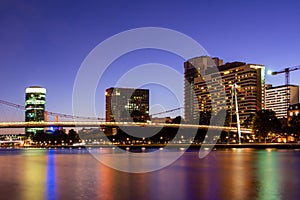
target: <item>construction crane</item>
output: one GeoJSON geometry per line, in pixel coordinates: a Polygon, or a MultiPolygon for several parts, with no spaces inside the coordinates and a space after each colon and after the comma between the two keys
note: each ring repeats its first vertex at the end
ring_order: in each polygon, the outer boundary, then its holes
{"type": "Polygon", "coordinates": [[[300,68],[300,66],[296,66],[292,67],[288,67],[280,71],[273,71],[275,72],[269,71],[268,74],[275,75],[283,73],[285,73],[285,78],[286,92],[286,96],[287,94],[286,99],[287,109],[288,109],[290,101],[289,83],[290,79],[290,72],[292,71],[299,70],[300,68]]]}

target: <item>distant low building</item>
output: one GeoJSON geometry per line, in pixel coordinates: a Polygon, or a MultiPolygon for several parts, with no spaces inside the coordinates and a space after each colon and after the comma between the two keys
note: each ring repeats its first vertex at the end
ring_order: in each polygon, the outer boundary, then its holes
{"type": "Polygon", "coordinates": [[[300,114],[300,103],[298,103],[296,104],[290,105],[288,109],[288,121],[289,121],[295,116],[299,116],[300,114]]]}
{"type": "Polygon", "coordinates": [[[171,117],[153,117],[152,119],[151,117],[151,122],[154,123],[172,123],[172,121],[171,117]]]}

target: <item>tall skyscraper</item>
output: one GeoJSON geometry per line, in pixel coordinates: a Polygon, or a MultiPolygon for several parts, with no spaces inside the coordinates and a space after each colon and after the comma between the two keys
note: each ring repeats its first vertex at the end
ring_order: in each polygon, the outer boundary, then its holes
{"type": "Polygon", "coordinates": [[[137,121],[146,122],[149,118],[149,90],[147,89],[120,88],[119,88],[110,88],[106,90],[105,94],[106,98],[106,121],[137,121]]]}
{"type": "MultiPolygon", "coordinates": [[[[222,64],[222,60],[216,58],[212,58],[208,56],[203,56],[199,57],[193,58],[184,63],[184,76],[185,80],[184,85],[184,93],[185,121],[191,123],[195,123],[198,119],[200,111],[205,112],[211,112],[212,108],[211,98],[209,98],[209,92],[206,86],[205,81],[209,84],[213,82],[211,81],[219,82],[220,80],[215,81],[211,76],[206,76],[206,70],[214,68],[218,63],[222,64]],[[201,81],[204,86],[198,86],[201,81]]],[[[219,87],[213,88],[209,87],[211,94],[215,94],[222,93],[218,90],[223,89],[219,87]],[[214,89],[214,92],[211,90],[214,89]]],[[[218,109],[214,109],[216,113],[218,109]]],[[[219,77],[216,79],[220,79],[220,75],[219,77]]]]}
{"type": "Polygon", "coordinates": [[[271,87],[273,86],[269,84],[267,85],[266,86],[266,109],[270,109],[273,110],[278,118],[288,118],[287,113],[288,109],[287,98],[289,98],[288,102],[289,102],[290,105],[297,104],[299,101],[299,86],[297,85],[290,85],[287,87],[284,85],[273,87],[271,87]],[[289,95],[286,95],[288,91],[289,95]]]}
{"type": "Polygon", "coordinates": [[[213,116],[221,110],[230,110],[231,106],[232,94],[231,88],[233,84],[238,84],[238,96],[237,94],[241,126],[247,118],[257,110],[264,108],[265,101],[264,98],[265,68],[263,65],[251,64],[247,64],[243,62],[236,62],[223,64],[219,58],[212,58],[208,56],[203,56],[190,59],[184,63],[185,85],[185,121],[192,121],[201,112],[210,112],[213,116]]]}
{"type": "MultiPolygon", "coordinates": [[[[43,122],[44,120],[45,109],[46,99],[46,89],[38,86],[31,86],[27,88],[26,87],[25,94],[26,92],[25,107],[25,121],[28,122],[43,122]]],[[[25,131],[26,135],[30,137],[34,136],[36,133],[45,131],[44,130],[44,128],[26,128],[25,131]]]]}

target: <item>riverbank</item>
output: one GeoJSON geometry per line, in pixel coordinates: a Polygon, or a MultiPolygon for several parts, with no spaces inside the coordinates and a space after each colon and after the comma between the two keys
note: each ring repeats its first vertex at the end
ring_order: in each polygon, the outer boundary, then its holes
{"type": "Polygon", "coordinates": [[[0,149],[15,148],[47,148],[51,149],[80,148],[111,148],[118,147],[124,149],[132,149],[153,148],[188,148],[200,149],[201,147],[206,148],[222,149],[223,148],[243,148],[264,149],[268,148],[285,149],[300,149],[300,143],[243,143],[241,144],[167,144],[169,145],[163,144],[125,144],[119,145],[105,144],[89,145],[91,144],[83,145],[58,145],[36,146],[11,146],[13,147],[8,146],[4,146],[0,147],[0,149]]]}
{"type": "MultiPolygon", "coordinates": [[[[242,144],[190,144],[169,144],[168,143],[167,148],[187,148],[185,147],[192,148],[202,148],[200,147],[207,148],[217,148],[215,149],[222,148],[245,148],[264,149],[268,148],[287,149],[300,149],[300,143],[244,143],[242,144]]],[[[149,148],[163,148],[167,146],[163,144],[149,144],[147,145],[118,145],[118,147],[123,148],[144,148],[142,147],[149,148]]],[[[90,145],[86,145],[86,147],[94,147],[93,145],[89,146],[90,145]]],[[[100,147],[106,147],[101,145],[100,145],[100,147]]]]}

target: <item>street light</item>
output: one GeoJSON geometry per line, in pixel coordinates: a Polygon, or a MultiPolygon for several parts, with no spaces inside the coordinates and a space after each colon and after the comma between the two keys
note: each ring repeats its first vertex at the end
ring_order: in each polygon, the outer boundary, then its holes
{"type": "Polygon", "coordinates": [[[269,75],[273,75],[273,71],[272,70],[268,70],[267,73],[269,75]]]}

